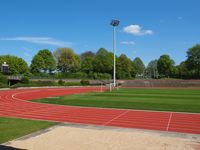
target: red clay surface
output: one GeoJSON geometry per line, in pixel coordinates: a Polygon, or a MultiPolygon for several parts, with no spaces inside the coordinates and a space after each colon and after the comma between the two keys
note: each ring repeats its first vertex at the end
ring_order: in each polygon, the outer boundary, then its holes
{"type": "Polygon", "coordinates": [[[109,109],[76,107],[70,106],[62,106],[46,104],[34,103],[26,100],[29,100],[47,97],[58,96],[81,93],[85,92],[100,91],[99,87],[80,87],[76,88],[62,88],[40,89],[12,90],[4,91],[0,91],[0,117],[11,117],[32,119],[41,120],[45,120],[61,122],[66,122],[86,124],[92,124],[106,126],[111,126],[133,128],[153,130],[157,130],[171,132],[176,132],[187,133],[200,134],[200,114],[194,114],[167,112],[159,112],[147,111],[131,110],[109,109]]]}

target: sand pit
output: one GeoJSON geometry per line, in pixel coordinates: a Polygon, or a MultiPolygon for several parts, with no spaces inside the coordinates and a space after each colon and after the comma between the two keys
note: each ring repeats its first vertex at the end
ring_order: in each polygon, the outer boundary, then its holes
{"type": "Polygon", "coordinates": [[[200,136],[193,137],[193,135],[187,136],[183,135],[179,135],[160,132],[153,132],[129,129],[118,128],[104,127],[85,126],[69,125],[60,125],[48,129],[47,131],[33,134],[10,142],[5,145],[23,149],[34,150],[95,150],[155,150],[192,150],[197,149],[198,144],[197,144],[200,140],[200,136]]]}

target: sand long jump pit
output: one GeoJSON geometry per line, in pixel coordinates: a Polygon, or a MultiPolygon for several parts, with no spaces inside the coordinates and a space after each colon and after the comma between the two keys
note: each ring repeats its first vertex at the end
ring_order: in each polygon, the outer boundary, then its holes
{"type": "Polygon", "coordinates": [[[122,128],[96,126],[88,125],[66,124],[61,124],[23,137],[9,142],[4,144],[4,145],[22,149],[33,150],[95,150],[155,150],[198,150],[200,141],[200,135],[186,134],[181,134],[153,131],[141,130],[122,128]]]}

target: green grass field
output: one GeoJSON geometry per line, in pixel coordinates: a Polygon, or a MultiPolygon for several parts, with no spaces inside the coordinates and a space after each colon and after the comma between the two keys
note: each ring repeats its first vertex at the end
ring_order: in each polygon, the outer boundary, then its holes
{"type": "Polygon", "coordinates": [[[189,112],[200,113],[200,90],[186,89],[135,89],[121,89],[110,92],[109,91],[101,93],[87,93],[74,95],[62,96],[64,97],[46,98],[33,101],[37,102],[64,105],[81,106],[94,107],[117,108],[132,109],[149,110],[168,111],[185,112],[189,112]]]}
{"type": "Polygon", "coordinates": [[[31,133],[39,130],[47,128],[56,124],[56,123],[49,122],[43,121],[37,121],[21,119],[7,118],[0,118],[0,143],[3,143],[20,137],[31,133]]]}

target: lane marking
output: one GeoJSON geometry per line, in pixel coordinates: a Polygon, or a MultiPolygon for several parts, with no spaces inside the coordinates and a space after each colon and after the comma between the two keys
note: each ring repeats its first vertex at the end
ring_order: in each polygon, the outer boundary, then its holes
{"type": "Polygon", "coordinates": [[[110,120],[103,124],[103,126],[104,126],[119,118],[129,112],[129,110],[126,111],[122,113],[110,120]]]}
{"type": "Polygon", "coordinates": [[[173,113],[172,111],[170,114],[170,115],[167,126],[166,131],[169,131],[169,129],[172,117],[173,113]]]}

